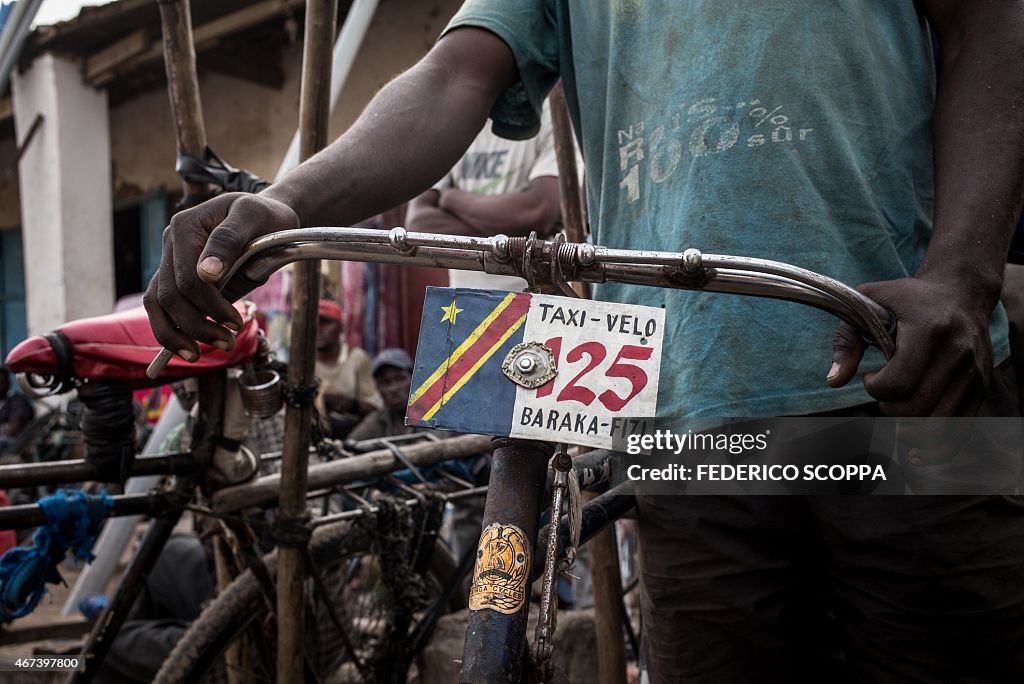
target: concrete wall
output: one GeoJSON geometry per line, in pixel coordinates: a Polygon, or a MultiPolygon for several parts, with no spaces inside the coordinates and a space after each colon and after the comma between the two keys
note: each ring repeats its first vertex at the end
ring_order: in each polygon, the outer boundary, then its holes
{"type": "Polygon", "coordinates": [[[24,74],[16,74],[12,81],[17,139],[23,140],[38,114],[44,119],[20,160],[19,170],[29,334],[40,334],[68,320],[110,312],[114,298],[112,223],[112,205],[110,193],[110,153],[106,94],[83,85],[77,64],[48,54],[36,60],[24,74]]]}
{"type": "MultiPolygon", "coordinates": [[[[200,80],[201,93],[208,143],[225,160],[272,181],[297,126],[302,43],[290,47],[282,54],[287,83],[279,90],[215,73],[203,73],[200,80]]],[[[413,3],[406,0],[383,0],[380,4],[331,121],[330,134],[333,139],[349,127],[375,93],[390,80],[416,62],[431,47],[449,19],[461,4],[461,0],[437,0],[413,3]]],[[[115,195],[120,198],[142,195],[163,186],[177,190],[180,184],[173,171],[175,152],[174,136],[166,92],[150,91],[111,110],[111,138],[115,195]]],[[[202,55],[198,63],[202,72],[202,55]]]]}

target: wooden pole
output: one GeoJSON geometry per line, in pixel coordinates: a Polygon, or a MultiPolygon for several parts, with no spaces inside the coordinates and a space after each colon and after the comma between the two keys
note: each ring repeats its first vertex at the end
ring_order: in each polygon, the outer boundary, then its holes
{"type": "Polygon", "coordinates": [[[584,223],[581,196],[581,189],[576,161],[574,134],[565,96],[563,84],[559,80],[549,96],[549,103],[552,120],[556,157],[559,174],[560,196],[563,222],[569,242],[583,242],[586,238],[586,227],[584,223]]]}
{"type": "MultiPolygon", "coordinates": [[[[337,0],[307,0],[299,111],[300,161],[306,160],[326,145],[328,129],[332,49],[337,19],[337,0]]],[[[303,628],[305,609],[304,582],[304,544],[279,544],[278,580],[277,682],[298,682],[303,680],[303,628]]],[[[315,342],[318,322],[317,307],[320,291],[320,261],[298,263],[294,270],[291,334],[288,379],[291,388],[310,388],[314,383],[315,342]]],[[[314,410],[310,396],[308,401],[289,404],[286,410],[279,515],[280,520],[291,527],[300,524],[305,520],[309,442],[314,410]]]]}
{"type": "MultiPolygon", "coordinates": [[[[207,144],[196,67],[196,58],[193,38],[189,4],[187,0],[160,0],[159,5],[162,29],[165,69],[167,77],[167,86],[175,128],[178,152],[202,158],[207,144]]],[[[204,184],[196,184],[183,181],[183,189],[186,196],[203,194],[208,190],[204,184]]]]}
{"type": "MultiPolygon", "coordinates": [[[[403,466],[390,449],[382,448],[368,453],[314,465],[308,469],[307,488],[315,489],[340,486],[362,479],[377,477],[403,466]]],[[[491,450],[491,436],[462,435],[438,442],[428,442],[402,447],[402,452],[411,463],[420,468],[428,467],[447,460],[464,458],[491,450]]],[[[211,504],[216,514],[231,514],[250,507],[266,505],[277,498],[281,488],[281,474],[274,474],[261,477],[254,481],[220,489],[212,495],[211,504]]],[[[3,516],[5,509],[0,509],[0,522],[3,516]]]]}
{"type": "MultiPolygon", "coordinates": [[[[627,680],[624,640],[624,627],[622,621],[622,606],[623,598],[618,553],[613,525],[595,535],[587,544],[594,599],[596,640],[598,656],[598,684],[624,684],[627,680]]],[[[585,491],[584,502],[598,497],[597,492],[585,491]]]]}
{"type": "MultiPolygon", "coordinates": [[[[568,242],[585,242],[587,238],[587,229],[580,181],[576,161],[574,134],[568,110],[562,82],[558,81],[548,98],[551,113],[557,163],[559,172],[560,199],[564,229],[568,242]]],[[[589,283],[578,282],[572,286],[580,297],[589,299],[591,295],[589,283]]]]}
{"type": "MultiPolygon", "coordinates": [[[[196,57],[189,4],[188,0],[160,0],[158,4],[161,17],[164,59],[168,93],[175,130],[178,154],[188,154],[199,158],[203,157],[207,144],[196,65],[196,57]]],[[[234,577],[225,560],[225,540],[218,535],[214,538],[215,566],[218,591],[224,590],[234,577]]],[[[205,184],[188,182],[182,181],[185,200],[179,205],[183,208],[196,204],[206,195],[208,188],[205,184]]],[[[238,684],[238,648],[234,645],[228,652],[228,684],[238,684]]]]}
{"type": "MultiPolygon", "coordinates": [[[[624,684],[627,680],[621,608],[623,599],[618,554],[613,525],[590,539],[588,546],[594,599],[598,665],[598,684],[624,684]]],[[[573,132],[562,83],[558,82],[550,95],[550,105],[559,173],[563,219],[568,240],[572,242],[584,242],[587,235],[581,191],[576,163],[573,132]]],[[[582,298],[590,298],[589,284],[577,282],[574,287],[582,298]]],[[[596,498],[597,493],[584,491],[584,501],[596,498]]]]}

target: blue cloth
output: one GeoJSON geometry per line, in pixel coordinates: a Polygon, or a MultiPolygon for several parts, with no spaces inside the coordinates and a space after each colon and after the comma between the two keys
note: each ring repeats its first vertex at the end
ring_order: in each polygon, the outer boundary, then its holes
{"type": "MultiPolygon", "coordinates": [[[[820,272],[852,285],[907,276],[918,268],[931,235],[933,206],[931,128],[935,94],[932,49],[925,22],[913,2],[774,0],[742,3],[717,0],[690,0],[666,6],[637,0],[468,0],[449,26],[485,27],[509,43],[522,79],[500,97],[492,113],[495,133],[520,137],[536,130],[542,100],[561,76],[587,166],[589,216],[597,245],[679,251],[693,246],[705,252],[777,259],[820,272]]],[[[831,316],[795,303],[609,284],[595,288],[599,299],[666,307],[667,325],[659,402],[661,416],[756,416],[816,413],[871,402],[858,379],[838,391],[825,385],[836,321],[831,316]]],[[[991,328],[996,364],[1008,357],[1007,323],[1001,306],[993,315],[991,328]]],[[[881,354],[871,351],[861,367],[861,374],[881,368],[881,354]]]]}
{"type": "Polygon", "coordinates": [[[64,557],[67,550],[71,550],[76,558],[91,561],[94,557],[91,552],[102,522],[110,512],[113,502],[106,493],[94,496],[75,490],[61,490],[55,494],[41,499],[38,504],[49,520],[48,524],[37,529],[33,536],[32,546],[21,546],[8,550],[0,560],[0,612],[5,621],[29,614],[35,609],[45,592],[45,582],[56,583],[61,581],[55,567],[64,557]]]}

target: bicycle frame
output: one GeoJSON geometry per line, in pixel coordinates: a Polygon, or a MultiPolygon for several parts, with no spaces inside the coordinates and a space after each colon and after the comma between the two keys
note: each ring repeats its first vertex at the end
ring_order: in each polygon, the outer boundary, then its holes
{"type": "MultiPolygon", "coordinates": [[[[129,613],[159,555],[181,517],[185,507],[179,505],[169,507],[155,518],[146,531],[139,549],[130,562],[110,603],[95,622],[81,652],[84,659],[84,668],[71,674],[68,680],[69,684],[85,683],[93,680],[129,613]]],[[[221,371],[199,377],[199,414],[193,433],[195,446],[192,450],[200,464],[211,463],[216,446],[215,439],[221,432],[225,399],[226,371],[221,371]]],[[[171,493],[172,498],[190,499],[198,480],[196,473],[179,476],[171,493]]]]}
{"type": "MultiPolygon", "coordinates": [[[[271,504],[277,499],[279,476],[270,476],[259,481],[224,488],[208,477],[214,470],[215,454],[225,427],[226,406],[232,401],[241,401],[238,393],[228,393],[228,371],[220,370],[198,377],[198,413],[193,432],[193,449],[187,453],[136,459],[132,468],[132,475],[160,474],[173,475],[177,478],[172,489],[154,493],[114,496],[111,516],[147,514],[153,519],[111,598],[111,602],[94,624],[83,647],[84,669],[70,675],[69,682],[88,682],[93,680],[166,543],[199,485],[209,492],[228,492],[227,501],[241,497],[242,505],[271,504]]],[[[376,477],[404,466],[391,450],[384,448],[359,456],[311,467],[316,486],[332,488],[352,482],[376,477]]],[[[96,468],[86,460],[71,462],[0,466],[0,487],[79,482],[96,477],[96,468]]],[[[448,459],[468,457],[489,449],[490,438],[477,436],[465,436],[442,443],[432,443],[408,448],[411,460],[422,466],[432,465],[448,459]]],[[[37,505],[7,507],[0,511],[0,529],[46,524],[49,520],[37,505]]],[[[319,525],[357,516],[362,510],[350,514],[318,520],[319,525]]],[[[261,563],[259,554],[247,554],[247,560],[261,563]]]]}

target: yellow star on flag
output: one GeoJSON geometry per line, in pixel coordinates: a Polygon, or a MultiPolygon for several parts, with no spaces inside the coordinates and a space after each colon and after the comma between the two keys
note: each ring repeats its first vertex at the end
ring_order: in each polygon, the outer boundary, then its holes
{"type": "Polygon", "coordinates": [[[462,309],[458,309],[454,300],[448,307],[441,307],[444,314],[440,322],[450,321],[454,325],[456,322],[456,315],[464,310],[462,309]]]}

